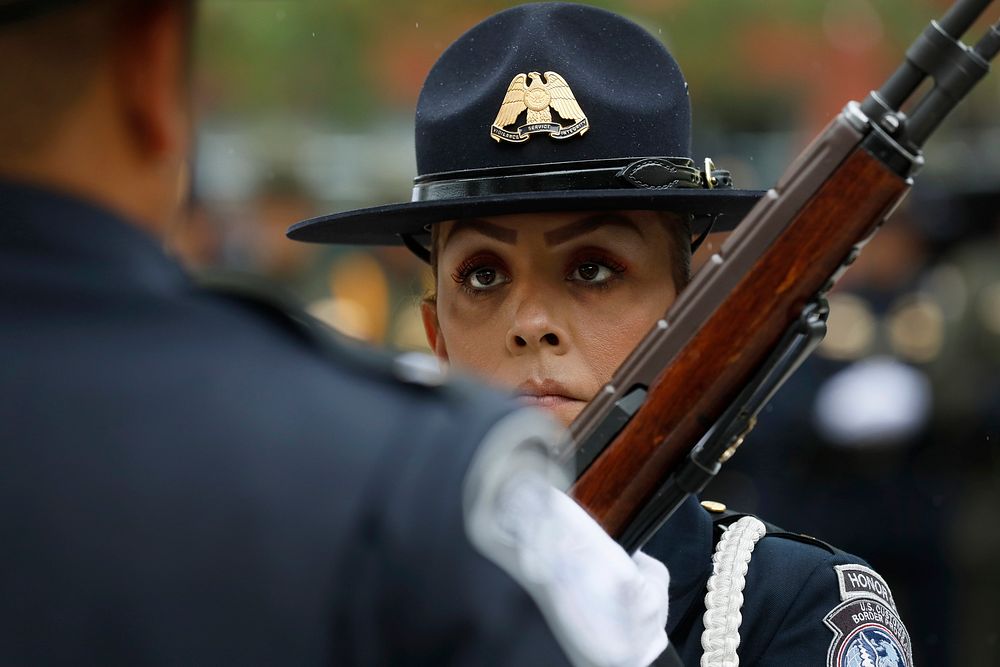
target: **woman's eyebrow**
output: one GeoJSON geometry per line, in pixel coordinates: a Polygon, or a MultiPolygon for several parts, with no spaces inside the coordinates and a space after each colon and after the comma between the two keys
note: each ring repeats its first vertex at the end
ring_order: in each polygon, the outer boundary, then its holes
{"type": "Polygon", "coordinates": [[[459,232],[464,231],[473,231],[510,245],[515,245],[517,240],[518,235],[516,230],[498,225],[481,219],[463,219],[456,222],[451,228],[442,243],[442,248],[453,237],[459,232]]]}
{"type": "Polygon", "coordinates": [[[547,245],[552,246],[564,243],[598,228],[606,226],[614,226],[621,227],[631,230],[641,238],[645,238],[638,226],[628,217],[615,213],[597,213],[545,233],[544,238],[547,245]]]}

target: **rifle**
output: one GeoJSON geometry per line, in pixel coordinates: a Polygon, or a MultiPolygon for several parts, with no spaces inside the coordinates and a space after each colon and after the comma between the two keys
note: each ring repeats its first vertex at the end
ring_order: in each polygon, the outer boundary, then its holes
{"type": "MultiPolygon", "coordinates": [[[[903,200],[924,160],[920,149],[942,120],[989,70],[989,62],[1000,50],[1000,21],[971,49],[959,40],[993,0],[958,0],[939,21],[933,21],[907,51],[905,61],[878,91],[872,91],[863,103],[851,102],[793,162],[775,186],[759,202],[570,427],[571,441],[560,457],[577,470],[571,493],[629,553],[641,548],[689,494],[697,494],[740,446],[763,406],[825,335],[828,308],[824,297],[884,221],[903,200]],[[918,100],[909,100],[929,76],[934,86],[918,100]],[[914,102],[910,114],[900,111],[906,101],[914,102]]],[[[703,177],[712,178],[710,162],[703,177]]]]}

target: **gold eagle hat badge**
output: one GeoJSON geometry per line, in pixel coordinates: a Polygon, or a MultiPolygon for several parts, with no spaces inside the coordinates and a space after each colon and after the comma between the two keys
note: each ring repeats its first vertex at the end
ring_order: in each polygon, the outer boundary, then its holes
{"type": "Polygon", "coordinates": [[[565,79],[555,72],[549,71],[544,73],[544,80],[539,72],[521,73],[515,76],[509,86],[496,118],[490,129],[490,136],[498,142],[503,141],[518,143],[526,142],[533,134],[544,133],[555,139],[564,139],[585,133],[589,127],[588,121],[565,79]],[[512,131],[504,128],[514,124],[525,109],[527,111],[526,122],[512,131]],[[550,108],[556,111],[561,118],[572,122],[567,127],[553,121],[550,108]]]}

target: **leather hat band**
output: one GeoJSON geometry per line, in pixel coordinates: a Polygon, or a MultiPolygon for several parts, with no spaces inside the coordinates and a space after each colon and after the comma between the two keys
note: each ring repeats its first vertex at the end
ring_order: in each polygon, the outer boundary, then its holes
{"type": "Polygon", "coordinates": [[[692,159],[684,157],[647,157],[543,164],[490,169],[478,169],[431,174],[415,178],[411,201],[416,202],[534,192],[577,190],[621,189],[631,187],[656,190],[701,188],[708,189],[732,189],[733,185],[730,173],[725,170],[715,169],[710,160],[706,160],[706,168],[710,173],[710,178],[706,178],[706,171],[698,169],[692,159]]]}

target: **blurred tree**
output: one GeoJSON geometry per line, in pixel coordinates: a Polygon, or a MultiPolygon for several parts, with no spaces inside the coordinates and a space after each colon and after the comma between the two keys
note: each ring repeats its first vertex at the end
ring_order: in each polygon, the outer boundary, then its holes
{"type": "MultiPolygon", "coordinates": [[[[474,2],[447,0],[417,3],[389,0],[374,3],[357,0],[203,0],[198,66],[209,114],[292,113],[349,126],[366,126],[384,111],[410,114],[426,72],[446,45],[479,20],[514,3],[485,0],[474,2]]],[[[680,61],[690,82],[697,109],[724,124],[743,129],[786,128],[802,120],[811,130],[839,109],[845,99],[860,97],[891,71],[912,39],[950,4],[947,0],[776,0],[766,3],[732,0],[604,0],[592,3],[628,15],[662,37],[680,61]]]]}

